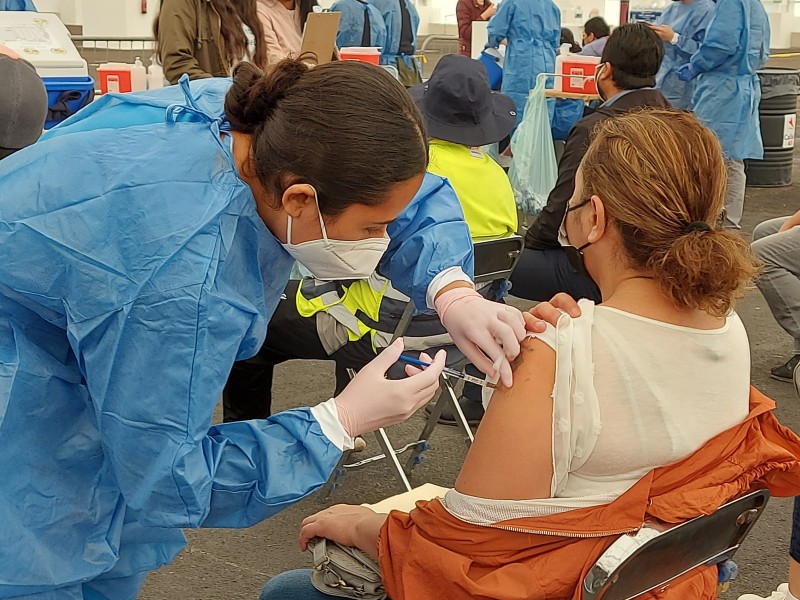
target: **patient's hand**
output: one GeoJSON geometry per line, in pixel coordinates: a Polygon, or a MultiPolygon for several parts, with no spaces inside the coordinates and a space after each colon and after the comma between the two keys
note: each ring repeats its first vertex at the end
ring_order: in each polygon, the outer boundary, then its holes
{"type": "Polygon", "coordinates": [[[547,322],[555,327],[557,322],[563,311],[573,317],[579,317],[581,313],[580,309],[576,301],[572,297],[565,293],[559,293],[548,302],[543,302],[538,304],[527,313],[523,313],[526,323],[526,328],[530,331],[537,333],[541,333],[545,331],[547,322]]]}
{"type": "Polygon", "coordinates": [[[366,507],[351,505],[335,505],[305,519],[302,524],[300,535],[300,546],[303,551],[307,550],[308,543],[312,538],[319,537],[333,541],[341,545],[356,547],[365,552],[374,559],[378,560],[378,538],[382,527],[387,518],[386,514],[377,513],[366,507]]]}

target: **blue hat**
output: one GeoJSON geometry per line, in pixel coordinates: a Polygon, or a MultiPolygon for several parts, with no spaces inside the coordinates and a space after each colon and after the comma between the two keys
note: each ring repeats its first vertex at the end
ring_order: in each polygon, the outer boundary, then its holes
{"type": "Polygon", "coordinates": [[[517,119],[515,103],[509,97],[491,90],[486,69],[481,63],[461,55],[447,55],[440,60],[427,83],[410,88],[409,92],[425,117],[428,133],[430,137],[468,146],[483,146],[504,140],[513,130],[517,119]]]}

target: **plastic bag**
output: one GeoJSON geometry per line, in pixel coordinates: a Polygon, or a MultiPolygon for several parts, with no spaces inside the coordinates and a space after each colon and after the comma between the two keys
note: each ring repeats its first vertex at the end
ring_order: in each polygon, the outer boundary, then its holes
{"type": "Polygon", "coordinates": [[[530,92],[522,121],[510,141],[513,158],[509,172],[509,177],[513,188],[518,209],[525,214],[537,215],[545,205],[549,194],[555,185],[557,177],[557,167],[550,125],[550,119],[545,95],[546,77],[539,77],[535,88],[530,92]]]}

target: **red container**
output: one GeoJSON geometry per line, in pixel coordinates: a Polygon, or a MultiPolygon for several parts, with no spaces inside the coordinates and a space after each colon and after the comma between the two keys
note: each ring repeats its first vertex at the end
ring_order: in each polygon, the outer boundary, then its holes
{"type": "Polygon", "coordinates": [[[340,49],[340,56],[342,60],[353,60],[376,65],[380,65],[380,48],[374,47],[348,47],[340,49]]]}
{"type": "Polygon", "coordinates": [[[597,94],[596,84],[594,78],[596,68],[599,63],[599,57],[594,61],[589,62],[584,59],[576,60],[570,57],[565,57],[562,66],[562,73],[566,76],[562,78],[561,88],[563,92],[583,94],[597,94]]]}
{"type": "Polygon", "coordinates": [[[98,78],[102,95],[111,92],[123,93],[132,92],[131,65],[120,63],[106,63],[98,67],[98,78]]]}

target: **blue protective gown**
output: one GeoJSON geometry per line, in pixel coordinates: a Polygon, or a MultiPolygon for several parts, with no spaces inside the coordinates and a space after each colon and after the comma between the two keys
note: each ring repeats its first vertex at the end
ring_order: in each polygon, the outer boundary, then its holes
{"type": "Polygon", "coordinates": [[[0,10],[5,11],[37,11],[37,10],[32,0],[0,0],[0,10]]]}
{"type": "Polygon", "coordinates": [[[674,107],[687,110],[692,110],[692,97],[695,86],[693,82],[683,82],[676,75],[677,70],[691,59],[692,54],[697,51],[705,35],[705,30],[713,15],[715,6],[713,0],[695,0],[689,4],[678,1],[671,2],[658,19],[656,23],[669,25],[679,36],[678,44],[664,42],[664,58],[657,76],[657,86],[674,107]]]}
{"type": "Polygon", "coordinates": [[[698,74],[693,99],[695,113],[702,122],[715,132],[727,157],[733,160],[760,159],[763,155],[758,110],[761,94],[760,82],[756,71],[764,66],[769,56],[770,27],[767,15],[760,0],[718,0],[715,12],[707,27],[704,40],[690,61],[692,69],[698,74]]]}
{"type": "Polygon", "coordinates": [[[338,0],[332,5],[331,10],[342,14],[336,41],[339,48],[356,47],[362,46],[362,42],[365,23],[365,14],[369,14],[370,41],[369,46],[384,48],[387,42],[386,26],[382,15],[378,9],[364,0],[338,0]]]}
{"type": "Polygon", "coordinates": [[[503,0],[498,7],[496,15],[491,18],[488,25],[488,47],[497,48],[503,40],[507,40],[502,86],[502,92],[514,100],[517,110],[517,125],[521,121],[529,93],[535,86],[537,75],[541,73],[553,73],[555,68],[555,58],[561,36],[560,12],[553,0],[503,0]]]}
{"type": "MultiPolygon", "coordinates": [[[[229,80],[202,81],[192,93],[207,92],[195,103],[185,79],[181,86],[135,95],[107,96],[62,124],[42,141],[0,162],[0,239],[5,255],[0,264],[0,507],[0,599],[25,595],[31,600],[81,599],[97,590],[111,600],[134,598],[147,572],[171,561],[184,546],[183,527],[246,527],[267,518],[323,485],[341,455],[308,408],[285,411],[266,420],[211,425],[212,414],[233,362],[253,356],[263,343],[269,320],[286,285],[293,261],[258,217],[250,188],[237,176],[220,104],[229,80]],[[145,124],[127,124],[133,108],[145,124]]],[[[435,271],[458,265],[471,274],[472,248],[454,193],[445,180],[430,175],[404,214],[389,229],[393,242],[381,265],[399,288],[421,303],[435,271]]]]}
{"type": "Polygon", "coordinates": [[[408,0],[369,0],[370,4],[374,6],[381,13],[386,29],[386,42],[383,48],[380,61],[382,65],[396,65],[398,59],[402,59],[408,67],[412,66],[413,57],[399,54],[402,25],[402,15],[399,2],[403,1],[410,14],[413,45],[416,50],[418,28],[420,23],[419,15],[413,3],[408,0]]]}

